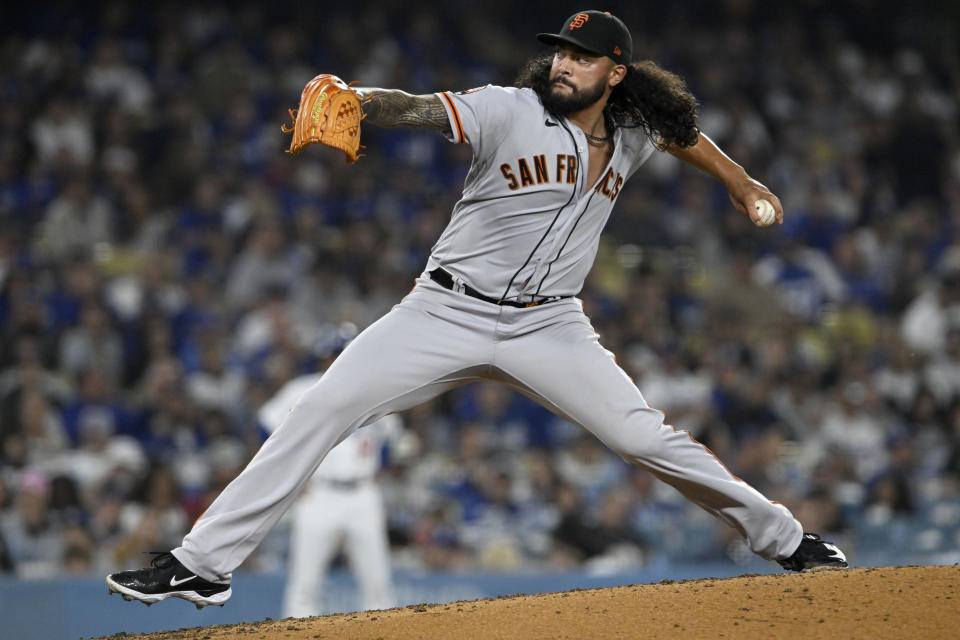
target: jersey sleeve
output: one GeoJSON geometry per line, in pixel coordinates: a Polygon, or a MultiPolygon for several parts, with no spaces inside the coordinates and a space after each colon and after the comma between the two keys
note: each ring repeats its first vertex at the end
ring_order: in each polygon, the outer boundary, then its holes
{"type": "Polygon", "coordinates": [[[627,178],[633,175],[652,155],[656,148],[654,141],[640,128],[624,129],[624,143],[629,150],[628,156],[631,158],[631,163],[627,178]]]}
{"type": "Polygon", "coordinates": [[[513,91],[492,84],[477,88],[458,92],[447,91],[438,93],[450,120],[451,134],[447,136],[450,141],[456,143],[469,143],[478,154],[485,143],[503,137],[511,121],[511,105],[514,100],[513,91]]]}

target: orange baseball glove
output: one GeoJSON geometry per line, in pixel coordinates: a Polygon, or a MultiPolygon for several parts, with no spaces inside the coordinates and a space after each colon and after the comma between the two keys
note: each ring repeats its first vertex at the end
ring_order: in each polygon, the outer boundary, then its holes
{"type": "Polygon", "coordinates": [[[291,127],[283,125],[282,131],[293,135],[288,153],[297,154],[306,145],[317,142],[339,149],[346,154],[348,163],[354,163],[360,156],[357,151],[362,148],[360,144],[360,122],[365,117],[361,109],[361,102],[355,91],[334,74],[320,74],[307,83],[302,93],[298,109],[289,109],[293,122],[291,127]]]}

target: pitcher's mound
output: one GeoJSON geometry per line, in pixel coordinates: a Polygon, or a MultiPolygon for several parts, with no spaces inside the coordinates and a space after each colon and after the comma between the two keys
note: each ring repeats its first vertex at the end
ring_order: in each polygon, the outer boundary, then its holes
{"type": "Polygon", "coordinates": [[[109,638],[164,640],[235,640],[311,640],[315,639],[400,640],[424,639],[485,640],[687,638],[823,638],[960,638],[960,566],[899,567],[821,571],[814,573],[696,580],[501,598],[450,604],[426,604],[391,610],[209,627],[132,636],[125,634],[109,638]]]}

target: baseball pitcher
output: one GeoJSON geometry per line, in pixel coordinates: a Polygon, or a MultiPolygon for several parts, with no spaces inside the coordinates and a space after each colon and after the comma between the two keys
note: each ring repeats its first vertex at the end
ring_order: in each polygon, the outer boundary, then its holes
{"type": "Polygon", "coordinates": [[[360,427],[476,379],[498,380],[586,429],[630,463],[646,469],[740,533],[754,552],[795,571],[847,566],[842,551],[810,533],[784,508],[732,474],[702,443],[664,421],[602,345],[576,297],[595,258],[599,236],[625,183],[655,151],[666,151],[724,183],[734,206],[760,227],[784,217],[778,198],[717,148],[697,127],[696,102],[679,78],[650,62],[632,63],[633,42],[627,27],[616,17],[600,11],[581,11],[567,19],[559,33],[539,33],[539,40],[554,47],[553,54],[527,64],[514,87],[486,86],[466,91],[418,95],[376,88],[352,89],[334,76],[320,75],[306,87],[293,120],[291,153],[314,141],[343,150],[349,160],[357,159],[361,124],[434,130],[455,143],[471,145],[473,157],[461,197],[413,290],[394,309],[358,336],[315,386],[303,395],[244,471],[221,494],[175,550],[157,556],[148,568],[108,575],[109,589],[147,603],[178,596],[201,606],[224,603],[229,597],[231,575],[291,504],[330,449],[360,427]]]}

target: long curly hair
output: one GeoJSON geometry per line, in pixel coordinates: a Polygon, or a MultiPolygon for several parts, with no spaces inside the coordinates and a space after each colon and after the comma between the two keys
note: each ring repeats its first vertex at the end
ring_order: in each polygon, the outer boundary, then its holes
{"type": "MultiPolygon", "coordinates": [[[[689,92],[681,77],[662,68],[652,61],[641,61],[627,65],[627,73],[622,82],[612,89],[605,111],[605,117],[615,126],[627,128],[641,127],[661,150],[671,146],[687,148],[696,144],[699,134],[696,98],[689,92]]],[[[520,70],[514,83],[515,87],[533,89],[543,102],[550,89],[549,79],[553,55],[548,54],[531,59],[520,70]]]]}

